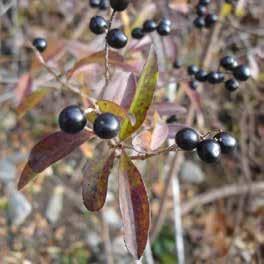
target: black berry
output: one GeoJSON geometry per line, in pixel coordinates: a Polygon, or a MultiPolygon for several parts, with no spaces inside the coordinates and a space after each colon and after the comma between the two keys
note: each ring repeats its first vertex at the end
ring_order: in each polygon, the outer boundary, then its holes
{"type": "Polygon", "coordinates": [[[250,68],[245,65],[241,65],[237,66],[233,71],[233,74],[236,79],[240,81],[245,81],[249,79],[251,75],[250,68]]]}
{"type": "Polygon", "coordinates": [[[120,125],[119,121],[116,116],[110,113],[102,113],[104,114],[100,114],[95,120],[93,128],[95,134],[99,137],[103,139],[109,139],[113,138],[117,136],[119,131],[120,125]]]}
{"type": "Polygon", "coordinates": [[[218,20],[218,16],[215,14],[208,14],[207,16],[206,14],[205,21],[205,27],[209,28],[210,27],[215,24],[218,20]]]}
{"type": "Polygon", "coordinates": [[[79,132],[84,129],[85,126],[87,122],[84,112],[76,105],[72,105],[67,107],[60,113],[59,118],[59,125],[62,131],[66,132],[67,133],[74,134],[79,132]]]}
{"type": "Polygon", "coordinates": [[[93,8],[98,8],[100,4],[100,0],[90,0],[90,6],[93,8]]]}
{"type": "Polygon", "coordinates": [[[227,56],[223,57],[220,61],[220,65],[227,70],[231,70],[230,71],[234,70],[235,66],[236,68],[238,64],[237,63],[234,57],[230,56],[227,56]]]}
{"type": "Polygon", "coordinates": [[[177,122],[178,120],[176,116],[177,115],[173,115],[169,116],[166,120],[166,123],[169,124],[177,122]]]}
{"type": "Polygon", "coordinates": [[[225,154],[228,154],[234,151],[237,145],[237,141],[236,140],[233,136],[226,132],[220,132],[214,136],[214,138],[219,144],[221,148],[221,152],[225,154]]]}
{"type": "Polygon", "coordinates": [[[208,73],[204,70],[200,69],[195,75],[195,79],[200,82],[204,82],[207,81],[208,73]]]}
{"type": "Polygon", "coordinates": [[[200,0],[199,2],[199,6],[200,5],[208,6],[206,5],[210,4],[211,1],[209,0],[200,0]]]}
{"type": "Polygon", "coordinates": [[[196,12],[198,16],[204,16],[206,14],[207,10],[206,6],[202,5],[199,4],[196,8],[196,12]]]}
{"type": "Polygon", "coordinates": [[[115,28],[117,29],[111,29],[107,34],[107,38],[106,36],[107,42],[111,47],[118,49],[120,49],[126,46],[128,39],[126,35],[124,34],[122,30],[115,28]]]}
{"type": "Polygon", "coordinates": [[[197,66],[192,64],[193,65],[189,65],[187,68],[187,71],[189,75],[195,75],[199,70],[197,66]]]}
{"type": "Polygon", "coordinates": [[[200,159],[205,162],[210,163],[211,163],[215,162],[219,160],[221,155],[221,148],[219,144],[216,140],[212,139],[205,139],[198,144],[197,149],[197,153],[200,159]]]}
{"type": "Polygon", "coordinates": [[[165,24],[169,26],[171,26],[171,21],[167,18],[162,18],[160,22],[161,23],[165,24]]]}
{"type": "Polygon", "coordinates": [[[184,128],[177,132],[175,139],[176,143],[181,149],[189,151],[195,149],[197,145],[199,142],[199,136],[197,132],[194,129],[190,128],[184,128]]]}
{"type": "Polygon", "coordinates": [[[153,20],[146,20],[143,25],[143,28],[144,32],[149,33],[155,31],[157,29],[157,25],[155,21],[153,20]]]}
{"type": "Polygon", "coordinates": [[[210,72],[207,77],[207,81],[212,84],[216,84],[220,83],[224,81],[224,74],[223,74],[220,72],[210,72]]]}
{"type": "Polygon", "coordinates": [[[105,10],[109,8],[109,0],[101,0],[100,2],[99,9],[101,10],[105,10]]]}
{"type": "Polygon", "coordinates": [[[130,2],[130,0],[110,0],[110,4],[113,10],[114,9],[116,11],[124,11],[128,6],[130,2]]]}
{"type": "Polygon", "coordinates": [[[239,87],[239,82],[237,80],[233,79],[230,79],[225,82],[225,87],[228,91],[232,92],[238,89],[239,87]]]}
{"type": "Polygon", "coordinates": [[[131,33],[132,37],[132,38],[137,39],[142,39],[144,37],[144,33],[142,29],[137,27],[138,28],[134,28],[131,33]]]}
{"type": "Polygon", "coordinates": [[[196,90],[198,88],[199,82],[198,82],[194,80],[193,80],[189,82],[189,86],[192,90],[196,90]]]}
{"type": "Polygon", "coordinates": [[[168,23],[160,22],[157,28],[157,30],[158,34],[162,36],[166,36],[170,34],[171,33],[171,29],[170,25],[166,24],[168,23]]]}
{"type": "Polygon", "coordinates": [[[199,16],[194,19],[193,23],[195,27],[200,29],[204,27],[205,27],[205,18],[203,16],[199,16]]]}
{"type": "Polygon", "coordinates": [[[101,34],[105,32],[107,28],[107,22],[103,17],[99,16],[95,16],[91,18],[90,22],[89,27],[92,32],[96,34],[101,34]]]}
{"type": "Polygon", "coordinates": [[[181,65],[181,61],[177,59],[176,59],[173,64],[173,68],[176,69],[180,69],[182,64],[181,65]]]}
{"type": "Polygon", "coordinates": [[[47,47],[47,43],[46,39],[39,37],[37,39],[36,37],[33,41],[33,43],[32,43],[35,48],[40,52],[44,52],[47,47]]]}

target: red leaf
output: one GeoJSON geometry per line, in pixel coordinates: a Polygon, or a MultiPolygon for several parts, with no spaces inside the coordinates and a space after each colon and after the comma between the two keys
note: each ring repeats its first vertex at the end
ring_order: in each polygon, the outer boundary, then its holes
{"type": "Polygon", "coordinates": [[[108,178],[110,173],[113,165],[115,154],[113,150],[110,155],[104,148],[105,144],[103,142],[97,151],[97,155],[94,156],[93,159],[89,160],[86,164],[83,171],[84,172],[84,176],[82,189],[82,193],[84,204],[88,210],[93,211],[97,211],[101,209],[104,205],[106,198],[108,183],[108,178]]]}
{"type": "Polygon", "coordinates": [[[125,242],[127,247],[130,252],[136,259],[140,259],[143,254],[148,238],[150,219],[150,212],[148,198],[146,190],[141,176],[138,170],[126,154],[123,152],[120,160],[119,177],[119,200],[124,230],[125,242]]]}
{"type": "Polygon", "coordinates": [[[23,171],[18,184],[18,189],[22,188],[32,179],[33,179],[36,174],[41,172],[52,164],[61,159],[70,153],[76,148],[92,137],[94,135],[90,132],[85,130],[73,135],[62,132],[63,131],[56,132],[46,137],[34,146],[30,153],[28,161],[23,171]]]}

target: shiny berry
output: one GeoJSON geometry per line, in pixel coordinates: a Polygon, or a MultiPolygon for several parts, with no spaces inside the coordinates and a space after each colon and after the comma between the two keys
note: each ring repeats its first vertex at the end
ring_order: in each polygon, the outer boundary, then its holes
{"type": "Polygon", "coordinates": [[[111,29],[107,34],[107,38],[106,36],[107,42],[111,47],[118,49],[124,48],[126,45],[128,40],[127,36],[123,33],[123,31],[117,28],[115,29],[111,29]]]}
{"type": "Polygon", "coordinates": [[[37,39],[36,37],[33,41],[33,43],[32,43],[35,48],[40,52],[44,52],[47,47],[47,43],[46,39],[39,37],[37,39]]]}
{"type": "Polygon", "coordinates": [[[215,14],[208,14],[207,16],[206,14],[205,21],[205,27],[209,28],[210,27],[215,24],[218,20],[218,16],[215,14]]]}
{"type": "Polygon", "coordinates": [[[219,144],[221,148],[221,152],[224,154],[228,154],[234,151],[237,145],[237,142],[235,138],[230,134],[226,132],[220,132],[214,136],[214,138],[219,144]]]}
{"type": "Polygon", "coordinates": [[[161,22],[157,27],[157,31],[160,36],[166,36],[170,34],[171,33],[171,29],[170,25],[169,25],[165,23],[161,22]]]}
{"type": "Polygon", "coordinates": [[[62,110],[62,111],[59,115],[59,125],[62,131],[63,131],[70,134],[74,134],[79,132],[84,129],[85,125],[86,125],[87,121],[86,117],[83,111],[76,105],[71,105],[62,110]]]}
{"type": "Polygon", "coordinates": [[[187,68],[187,71],[189,75],[195,75],[199,70],[197,66],[192,64],[193,65],[189,65],[187,68]]]}
{"type": "Polygon", "coordinates": [[[160,23],[165,24],[169,26],[171,26],[171,21],[167,18],[162,18],[160,22],[160,23]]]}
{"type": "Polygon", "coordinates": [[[146,20],[143,25],[143,28],[144,32],[149,33],[155,31],[157,29],[157,25],[155,21],[153,20],[146,20]]]}
{"type": "Polygon", "coordinates": [[[237,66],[233,71],[233,74],[236,79],[240,81],[245,81],[249,79],[251,75],[251,72],[249,67],[245,65],[241,65],[237,66]]]}
{"type": "Polygon", "coordinates": [[[199,136],[197,132],[194,129],[190,128],[184,128],[180,130],[179,130],[176,135],[175,138],[176,143],[181,149],[189,151],[195,149],[197,145],[199,142],[199,136]]]}
{"type": "Polygon", "coordinates": [[[218,72],[210,72],[207,77],[207,81],[211,84],[216,84],[220,83],[224,81],[224,75],[222,73],[218,72]]]}
{"type": "Polygon", "coordinates": [[[104,114],[100,114],[95,120],[93,128],[95,134],[99,137],[103,139],[109,139],[113,138],[117,136],[119,131],[120,125],[119,121],[116,116],[110,113],[102,113],[104,114]]]}
{"type": "Polygon", "coordinates": [[[130,0],[110,0],[110,4],[113,10],[114,9],[116,11],[124,11],[128,6],[130,2],[130,0]]]}
{"type": "Polygon", "coordinates": [[[239,87],[239,82],[237,80],[233,79],[230,79],[225,82],[225,87],[228,91],[232,92],[238,89],[239,87]]]}
{"type": "Polygon", "coordinates": [[[107,27],[107,22],[103,17],[99,16],[95,16],[91,18],[89,26],[90,30],[94,33],[100,35],[98,34],[102,34],[106,31],[107,27]]]}
{"type": "Polygon", "coordinates": [[[195,79],[200,82],[204,82],[208,80],[207,79],[208,73],[204,70],[200,69],[195,75],[195,79]]]}
{"type": "Polygon", "coordinates": [[[198,88],[199,84],[200,83],[194,80],[193,80],[189,82],[189,86],[192,90],[196,90],[198,88]]]}
{"type": "Polygon", "coordinates": [[[206,14],[207,10],[206,6],[202,5],[198,5],[196,8],[196,12],[198,16],[204,16],[206,14]]]}
{"type": "Polygon", "coordinates": [[[108,9],[110,5],[109,4],[109,0],[101,0],[100,3],[99,8],[100,10],[104,10],[108,9]]]}
{"type": "Polygon", "coordinates": [[[194,26],[197,28],[201,29],[201,28],[205,27],[205,18],[202,16],[198,16],[198,18],[197,16],[193,22],[194,26]]]}
{"type": "Polygon", "coordinates": [[[98,8],[100,4],[100,0],[90,0],[90,6],[93,8],[98,8]]]}
{"type": "Polygon", "coordinates": [[[177,122],[178,120],[176,116],[177,115],[173,115],[169,116],[166,120],[166,123],[169,124],[177,122]]]}
{"type": "Polygon", "coordinates": [[[221,148],[218,142],[214,139],[206,139],[202,141],[197,145],[197,153],[200,159],[205,162],[210,163],[211,163],[215,162],[219,160],[221,155],[221,148]]]}
{"type": "Polygon", "coordinates": [[[232,71],[237,65],[237,63],[234,57],[230,56],[227,56],[223,57],[220,61],[220,65],[227,70],[228,70],[232,71]]]}
{"type": "Polygon", "coordinates": [[[145,35],[143,30],[141,28],[137,27],[138,28],[134,28],[131,33],[132,38],[137,39],[142,39],[144,36],[145,35]]]}
{"type": "Polygon", "coordinates": [[[200,5],[208,6],[206,5],[210,4],[211,1],[209,0],[200,0],[199,2],[199,6],[200,5]]]}

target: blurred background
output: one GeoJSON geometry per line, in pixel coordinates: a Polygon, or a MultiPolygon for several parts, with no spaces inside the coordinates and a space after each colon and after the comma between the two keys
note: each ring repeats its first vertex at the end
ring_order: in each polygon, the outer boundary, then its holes
{"type": "MultiPolygon", "coordinates": [[[[184,240],[185,263],[264,263],[264,105],[264,0],[211,1],[210,10],[222,17],[212,30],[196,30],[193,25],[197,1],[173,0],[138,1],[134,0],[127,10],[117,15],[113,26],[123,26],[128,36],[135,25],[140,25],[148,18],[168,17],[172,23],[172,32],[169,37],[161,38],[155,33],[138,42],[131,39],[126,51],[120,51],[137,75],[144,64],[151,42],[156,48],[160,65],[160,78],[157,96],[159,102],[175,102],[187,111],[178,111],[174,119],[180,124],[186,122],[188,109],[199,103],[202,110],[194,119],[193,127],[203,131],[219,128],[230,132],[238,138],[239,146],[234,155],[222,158],[221,162],[213,165],[203,164],[194,153],[185,153],[177,162],[172,173],[174,180],[168,185],[171,162],[171,155],[159,156],[137,164],[143,175],[151,202],[152,228],[150,233],[151,243],[141,263],[176,263],[179,247],[175,241],[175,229],[184,240]],[[217,69],[220,58],[230,54],[251,67],[252,78],[233,93],[227,92],[222,85],[212,86],[204,85],[193,93],[188,86],[179,84],[178,80],[184,80],[186,66],[190,64],[205,65],[207,70],[217,69]],[[182,65],[180,69],[172,68],[176,58],[182,65]],[[179,213],[182,217],[182,226],[179,231],[179,213]]],[[[87,104],[84,98],[66,89],[61,89],[58,83],[41,65],[27,43],[40,36],[47,39],[48,47],[43,56],[48,65],[63,75],[78,59],[104,49],[104,36],[94,36],[88,28],[91,17],[97,14],[110,18],[110,8],[103,10],[91,8],[88,0],[49,0],[45,1],[11,0],[0,0],[0,263],[135,263],[127,252],[123,238],[117,191],[117,171],[113,170],[110,179],[106,204],[101,212],[91,213],[83,207],[81,194],[82,168],[87,160],[93,156],[95,144],[87,142],[71,154],[42,173],[20,193],[16,189],[16,184],[31,149],[43,136],[58,130],[57,115],[68,104],[87,104]],[[18,108],[30,94],[39,89],[41,96],[25,108],[18,108]]],[[[90,64],[75,73],[70,82],[78,86],[81,92],[96,97],[104,85],[104,68],[102,64],[90,64]]],[[[113,68],[109,97],[127,84],[128,72],[121,68],[113,68]]]]}

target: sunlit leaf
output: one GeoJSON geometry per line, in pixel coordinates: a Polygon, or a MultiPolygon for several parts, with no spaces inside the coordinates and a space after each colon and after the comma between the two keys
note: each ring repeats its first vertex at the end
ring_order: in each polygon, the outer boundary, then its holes
{"type": "Polygon", "coordinates": [[[233,9],[232,4],[226,3],[225,2],[222,6],[220,13],[220,17],[226,17],[231,14],[232,10],[233,9]]]}
{"type": "Polygon", "coordinates": [[[135,75],[132,73],[131,73],[128,79],[126,89],[124,93],[123,97],[120,104],[123,108],[128,110],[130,107],[134,97],[136,90],[136,88],[137,84],[135,75]]]}
{"type": "Polygon", "coordinates": [[[16,110],[17,114],[18,114],[18,118],[22,118],[25,114],[40,103],[48,93],[49,93],[50,89],[46,87],[43,87],[33,92],[28,96],[24,98],[24,99],[21,103],[16,110]]]}
{"type": "Polygon", "coordinates": [[[95,120],[97,116],[97,113],[94,111],[90,111],[92,112],[88,112],[86,115],[87,120],[92,123],[94,123],[95,120]]]}
{"type": "Polygon", "coordinates": [[[136,93],[132,102],[129,112],[134,114],[136,118],[136,123],[133,127],[129,120],[130,119],[125,119],[121,127],[119,136],[121,140],[125,139],[138,129],[144,121],[148,110],[152,102],[158,78],[158,72],[157,57],[153,47],[151,47],[147,62],[144,68],[138,83],[136,93]]]}
{"type": "Polygon", "coordinates": [[[151,142],[152,134],[149,130],[144,130],[140,132],[140,133],[133,137],[132,142],[133,147],[138,151],[150,151],[150,146],[151,142]]]}
{"type": "Polygon", "coordinates": [[[96,149],[96,153],[91,160],[88,160],[83,170],[83,177],[84,177],[82,189],[82,193],[84,204],[88,210],[92,211],[96,211],[100,210],[103,206],[105,202],[107,192],[108,180],[109,175],[113,166],[115,155],[114,151],[107,151],[105,147],[107,147],[105,143],[101,143],[96,149]]]}
{"type": "Polygon", "coordinates": [[[32,179],[36,176],[36,174],[41,172],[54,163],[59,160],[65,157],[75,149],[93,136],[93,133],[85,130],[75,135],[65,133],[61,131],[53,133],[46,137],[33,147],[30,153],[28,161],[22,174],[19,180],[18,189],[22,188],[32,179]]]}
{"type": "Polygon", "coordinates": [[[123,224],[125,241],[127,247],[129,251],[134,257],[134,258],[139,259],[143,254],[148,238],[150,219],[150,212],[148,199],[146,190],[141,176],[138,170],[126,154],[122,153],[120,161],[119,174],[119,200],[123,224]]]}
{"type": "Polygon", "coordinates": [[[111,101],[105,100],[100,100],[96,102],[101,112],[109,112],[123,119],[128,117],[128,114],[126,110],[117,104],[111,101]]]}
{"type": "Polygon", "coordinates": [[[155,150],[159,148],[166,141],[168,137],[169,131],[168,125],[164,122],[160,120],[161,121],[157,122],[153,130],[152,135],[150,146],[151,151],[152,150],[155,150]]]}

